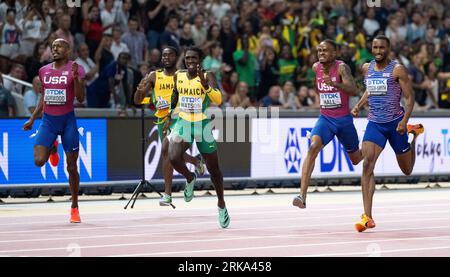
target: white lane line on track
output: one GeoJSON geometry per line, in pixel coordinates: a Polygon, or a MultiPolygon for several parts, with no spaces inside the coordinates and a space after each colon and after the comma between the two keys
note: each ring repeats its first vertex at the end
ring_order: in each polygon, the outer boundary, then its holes
{"type": "MultiPolygon", "coordinates": [[[[302,211],[295,207],[291,207],[291,209],[284,211],[279,209],[275,211],[265,211],[253,212],[249,213],[247,212],[239,213],[241,212],[232,213],[232,209],[229,209],[231,216],[238,215],[255,215],[278,214],[284,214],[289,213],[298,214],[302,212],[302,211]]],[[[37,225],[48,224],[61,224],[61,221],[46,221],[28,222],[2,223],[0,218],[0,224],[3,228],[7,226],[37,225]]],[[[377,207],[376,210],[383,209],[398,209],[414,207],[423,208],[450,206],[450,204],[436,204],[434,205],[417,205],[399,206],[377,207]]],[[[163,217],[163,213],[161,215],[153,217],[149,217],[133,218],[129,216],[126,216],[126,219],[131,220],[146,220],[157,219],[163,217]]],[[[324,215],[318,215],[314,216],[301,217],[304,219],[325,218],[332,217],[344,217],[346,216],[324,215]]],[[[209,214],[184,215],[186,217],[216,217],[216,212],[209,214]]],[[[90,221],[84,221],[82,222],[93,224],[100,222],[106,221],[110,222],[112,218],[97,219],[90,221]]],[[[404,213],[395,213],[391,212],[387,213],[378,213],[377,216],[387,214],[389,215],[396,214],[400,215],[405,214],[411,214],[412,210],[404,213]]],[[[314,210],[307,210],[307,212],[311,212],[322,211],[327,210],[336,212],[336,209],[318,209],[314,210]]],[[[362,210],[358,207],[353,208],[338,209],[339,211],[346,210],[362,210]]],[[[413,212],[414,214],[431,213],[437,213],[435,212],[413,212]]],[[[39,229],[32,231],[24,231],[18,230],[19,233],[24,232],[32,232],[39,231],[39,229]]],[[[15,232],[17,232],[13,230],[9,231],[0,232],[0,234],[15,232]]],[[[173,215],[169,215],[164,218],[169,218],[173,215]]],[[[173,217],[178,217],[182,215],[178,215],[173,217]]],[[[62,229],[65,230],[71,230],[69,229],[62,229]]],[[[46,229],[40,229],[43,230],[48,230],[46,229]]],[[[441,211],[436,212],[440,213],[441,211]]]]}
{"type": "MultiPolygon", "coordinates": [[[[264,213],[267,214],[275,214],[298,213],[299,211],[298,207],[286,206],[264,206],[264,208],[271,209],[268,211],[263,211],[259,210],[254,212],[244,212],[232,213],[238,215],[252,215],[264,213]],[[273,209],[277,209],[274,212],[273,209]]],[[[409,205],[377,206],[374,210],[391,209],[418,208],[446,207],[450,207],[450,203],[445,204],[409,205]]],[[[61,220],[57,221],[45,221],[23,222],[5,223],[1,222],[5,218],[17,218],[17,216],[13,217],[2,217],[0,216],[0,226],[27,225],[34,225],[55,223],[56,224],[61,223],[61,220]]],[[[217,210],[215,209],[206,209],[204,208],[199,210],[209,213],[195,214],[190,215],[183,213],[188,213],[192,211],[192,209],[178,211],[177,216],[191,217],[195,217],[216,216],[217,210]]],[[[309,209],[307,211],[312,213],[326,211],[332,211],[357,210],[359,211],[363,208],[359,207],[350,207],[344,208],[344,207],[309,209]]],[[[146,214],[155,212],[160,214],[153,216],[149,216],[138,218],[133,218],[132,214],[124,215],[125,219],[133,220],[148,219],[156,219],[167,215],[166,213],[161,211],[146,211],[138,213],[146,213],[146,214]]],[[[115,216],[118,214],[110,213],[89,213],[87,216],[88,219],[91,215],[98,215],[106,218],[108,214],[115,216]]],[[[110,217],[107,218],[95,219],[95,221],[111,221],[110,217]]],[[[228,208],[230,213],[235,210],[244,209],[246,208],[236,208],[238,209],[228,208]]],[[[57,215],[62,217],[66,220],[67,215],[57,215]]],[[[27,217],[40,217],[41,215],[36,216],[24,216],[27,217]]],[[[42,215],[44,217],[50,217],[47,215],[42,215]]]]}
{"type": "MultiPolygon", "coordinates": [[[[219,241],[242,240],[258,239],[262,239],[266,240],[276,238],[293,238],[310,237],[314,237],[322,235],[330,236],[332,234],[355,234],[355,231],[345,231],[343,232],[338,232],[316,233],[289,235],[260,236],[244,236],[223,238],[200,240],[189,240],[167,241],[158,242],[136,243],[113,244],[99,245],[80,246],[81,249],[103,248],[114,247],[142,246],[147,245],[171,244],[190,243],[214,242],[219,241]]],[[[0,253],[4,253],[8,254],[20,252],[52,251],[59,250],[64,250],[68,247],[58,247],[54,248],[36,248],[13,250],[1,250],[0,253]]],[[[450,228],[450,226],[437,226],[433,227],[409,228],[384,229],[378,232],[390,232],[410,230],[433,230],[437,229],[450,228]]],[[[421,237],[424,238],[450,238],[450,236],[436,236],[434,237],[421,237]]]]}
{"type": "MultiPolygon", "coordinates": [[[[381,250],[377,251],[376,256],[381,257],[383,253],[392,253],[411,252],[424,251],[435,250],[450,249],[450,246],[440,246],[438,247],[414,248],[401,249],[387,250],[381,250]]],[[[321,257],[342,256],[349,256],[364,255],[368,255],[373,254],[369,251],[364,251],[366,252],[353,252],[331,253],[313,255],[293,256],[290,257],[321,257]]],[[[426,255],[422,255],[420,256],[424,256],[426,255]]],[[[435,255],[431,255],[429,256],[433,256],[435,255]]]]}
{"type": "MultiPolygon", "coordinates": [[[[8,240],[0,240],[0,243],[25,242],[44,241],[54,241],[63,240],[82,239],[103,238],[126,237],[132,237],[150,235],[184,234],[191,233],[198,233],[198,230],[192,231],[183,231],[173,231],[150,233],[145,233],[141,232],[136,234],[130,234],[124,235],[118,234],[94,236],[63,237],[51,238],[28,239],[8,240]]],[[[450,211],[424,211],[415,213],[415,218],[412,220],[400,221],[402,220],[388,221],[377,221],[378,224],[397,222],[402,222],[421,221],[422,219],[417,218],[417,215],[438,214],[443,214],[450,213],[450,211]]],[[[342,218],[351,217],[348,215],[341,215],[339,216],[328,216],[306,217],[301,217],[300,220],[335,218],[342,218]]],[[[311,225],[300,225],[303,226],[311,227],[334,226],[339,226],[344,224],[338,223],[336,224],[331,224],[323,225],[319,224],[311,225]]],[[[410,215],[409,211],[404,213],[393,213],[379,214],[379,216],[384,215],[394,216],[403,215],[410,215]]],[[[234,231],[248,230],[259,229],[257,228],[238,228],[236,229],[228,229],[227,232],[234,231]]],[[[175,222],[163,225],[175,225],[177,227],[186,223],[179,223],[175,222]]],[[[437,219],[433,218],[428,218],[424,220],[441,220],[442,216],[437,219]]],[[[294,218],[281,218],[281,220],[300,219],[296,217],[294,218]]],[[[243,221],[248,222],[253,220],[235,220],[232,222],[239,222],[243,221]]],[[[188,223],[186,224],[200,224],[211,223],[209,222],[203,222],[199,223],[188,223]]],[[[79,229],[70,229],[76,231],[87,229],[92,230],[88,228],[83,228],[79,229]]],[[[125,228],[123,227],[117,227],[112,226],[104,228],[125,228]]],[[[269,227],[269,229],[280,228],[284,228],[280,226],[278,227],[269,227]]],[[[266,219],[261,220],[270,222],[273,220],[266,219]]],[[[17,233],[17,231],[8,231],[8,233],[17,233]]],[[[45,232],[47,230],[52,231],[55,229],[44,229],[45,232]]],[[[297,225],[289,226],[290,227],[301,227],[297,225]]],[[[151,225],[137,225],[147,227],[151,225]]],[[[158,226],[156,224],[150,226],[158,226]]],[[[103,227],[95,227],[99,229],[103,227]]],[[[266,227],[258,227],[262,229],[266,227]]],[[[444,219],[448,219],[450,218],[445,217],[444,219]]],[[[32,235],[35,235],[34,231],[32,235]]]]}
{"type": "MultiPolygon", "coordinates": [[[[338,245],[358,244],[363,243],[377,243],[386,242],[407,241],[411,241],[430,240],[438,238],[445,238],[450,236],[436,236],[434,237],[424,237],[402,238],[391,239],[371,240],[346,241],[342,242],[315,243],[300,244],[278,245],[250,247],[232,248],[210,249],[204,250],[182,251],[163,252],[149,253],[145,253],[122,255],[113,255],[108,257],[125,257],[148,256],[157,256],[181,254],[186,255],[194,253],[207,253],[237,251],[259,250],[268,249],[290,248],[307,247],[329,246],[338,245]]],[[[450,245],[447,247],[450,248],[450,245]]]]}
{"type": "MultiPolygon", "coordinates": [[[[216,220],[212,221],[190,222],[178,222],[168,223],[150,224],[136,225],[114,226],[84,227],[80,227],[83,225],[72,225],[74,227],[49,229],[49,228],[30,230],[19,230],[1,231],[0,235],[7,234],[17,234],[30,233],[34,235],[38,232],[51,232],[70,231],[74,231],[78,232],[88,230],[123,229],[151,227],[174,226],[186,225],[191,226],[209,224],[217,224],[216,220]]],[[[279,221],[300,220],[307,220],[309,217],[294,216],[296,217],[280,217],[257,219],[249,219],[235,220],[232,222],[271,222],[279,220],[279,221]]],[[[444,211],[427,211],[419,212],[422,214],[430,214],[445,213],[450,212],[446,210],[444,211]]],[[[315,218],[325,219],[330,218],[347,217],[348,215],[337,216],[335,215],[331,215],[329,216],[318,216],[315,218]]],[[[450,217],[444,217],[443,220],[448,220],[450,217]]],[[[329,224],[329,226],[339,225],[341,224],[329,224]]],[[[308,225],[311,226],[324,226],[322,225],[308,225]]],[[[391,212],[389,215],[396,214],[391,212]]],[[[412,221],[417,221],[417,219],[413,219],[412,221]]],[[[231,213],[231,219],[233,216],[231,213]]],[[[407,223],[408,221],[402,221],[407,223]]]]}

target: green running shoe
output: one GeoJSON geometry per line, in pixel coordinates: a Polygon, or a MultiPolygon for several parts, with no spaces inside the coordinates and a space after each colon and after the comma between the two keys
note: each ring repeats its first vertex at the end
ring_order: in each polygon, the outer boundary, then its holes
{"type": "Polygon", "coordinates": [[[218,209],[219,213],[219,222],[221,227],[223,228],[227,228],[229,226],[230,222],[230,218],[227,210],[226,207],[224,209],[220,208],[218,209]]]}
{"type": "Polygon", "coordinates": [[[172,197],[170,195],[163,193],[163,196],[160,198],[159,203],[160,206],[169,206],[172,202],[172,197]]]}
{"type": "Polygon", "coordinates": [[[195,173],[192,174],[194,174],[194,178],[189,184],[186,180],[186,184],[184,190],[184,198],[185,202],[189,202],[193,199],[194,195],[194,188],[196,180],[197,177],[195,173]]]}

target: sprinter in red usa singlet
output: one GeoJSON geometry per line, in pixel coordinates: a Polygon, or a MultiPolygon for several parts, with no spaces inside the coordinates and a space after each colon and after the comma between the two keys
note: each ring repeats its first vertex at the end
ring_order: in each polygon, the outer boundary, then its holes
{"type": "MultiPolygon", "coordinates": [[[[57,154],[57,135],[61,136],[62,144],[67,157],[67,169],[69,176],[69,182],[72,200],[70,223],[81,223],[78,206],[79,175],[77,165],[77,161],[79,153],[79,136],[74,111],[74,96],[79,102],[83,102],[85,95],[84,72],[83,68],[74,62],[69,60],[71,50],[68,42],[63,39],[56,39],[52,44],[51,50],[54,60],[54,62],[44,66],[39,70],[39,77],[42,83],[41,97],[37,107],[30,118],[23,126],[23,130],[31,130],[35,119],[44,111],[41,124],[37,132],[34,150],[34,154],[35,164],[39,167],[44,166],[51,156],[55,157],[57,154]]],[[[52,160],[51,165],[56,166],[58,158],[52,160]]]]}
{"type": "Polygon", "coordinates": [[[325,146],[336,136],[345,149],[353,165],[358,164],[362,159],[357,132],[353,123],[353,119],[350,114],[349,103],[349,96],[353,96],[358,95],[358,90],[355,82],[351,74],[350,68],[342,61],[336,59],[337,53],[337,44],[332,40],[327,39],[321,42],[317,48],[319,61],[312,66],[316,74],[316,89],[320,99],[320,116],[316,124],[311,133],[311,144],[302,167],[301,178],[301,193],[293,199],[293,205],[302,208],[306,208],[306,201],[307,191],[314,168],[316,157],[325,146]]]}

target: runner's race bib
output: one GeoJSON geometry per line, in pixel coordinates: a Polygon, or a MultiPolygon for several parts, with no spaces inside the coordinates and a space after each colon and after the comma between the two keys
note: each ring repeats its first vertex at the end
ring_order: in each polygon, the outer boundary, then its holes
{"type": "Polygon", "coordinates": [[[44,102],[48,105],[62,105],[66,104],[67,98],[65,89],[45,89],[44,94],[44,102]]]}
{"type": "Polygon", "coordinates": [[[193,113],[201,113],[202,111],[202,99],[200,98],[183,96],[181,97],[180,106],[180,111],[184,112],[193,113]]]}
{"type": "Polygon", "coordinates": [[[320,107],[323,109],[333,109],[342,107],[342,103],[341,98],[339,92],[334,92],[332,93],[320,93],[320,107]]]}
{"type": "Polygon", "coordinates": [[[163,97],[159,96],[158,95],[158,99],[156,104],[156,108],[159,110],[164,110],[169,108],[170,106],[169,102],[164,99],[163,97]]]}
{"type": "Polygon", "coordinates": [[[366,79],[366,88],[368,92],[369,96],[381,96],[386,95],[388,86],[387,83],[388,78],[369,78],[371,79],[366,79]]]}

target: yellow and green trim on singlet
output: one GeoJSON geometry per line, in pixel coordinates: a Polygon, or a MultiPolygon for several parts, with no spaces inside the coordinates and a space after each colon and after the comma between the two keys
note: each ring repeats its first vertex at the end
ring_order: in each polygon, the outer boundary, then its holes
{"type": "MultiPolygon", "coordinates": [[[[158,134],[162,142],[165,137],[163,133],[163,127],[169,113],[171,101],[171,97],[173,92],[174,85],[173,76],[166,75],[163,69],[155,70],[155,82],[152,95],[151,93],[152,101],[156,108],[155,115],[158,119],[156,123],[158,128],[158,134]]],[[[177,120],[173,119],[169,127],[169,131],[172,130],[177,120]]],[[[177,109],[173,112],[176,113],[177,109]]]]}
{"type": "MultiPolygon", "coordinates": [[[[177,78],[176,88],[178,92],[178,98],[179,118],[173,129],[172,133],[177,136],[181,137],[186,142],[191,143],[195,140],[198,148],[201,153],[213,153],[217,148],[216,142],[213,137],[212,132],[212,124],[205,114],[205,110],[209,107],[210,103],[220,105],[222,101],[222,93],[217,89],[210,88],[207,90],[204,89],[198,76],[190,80],[187,75],[187,70],[180,70],[176,72],[177,78]]],[[[205,78],[207,78],[207,73],[205,73],[205,78]]]]}

